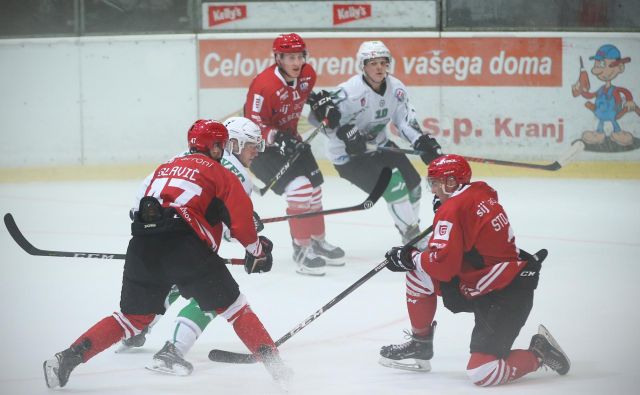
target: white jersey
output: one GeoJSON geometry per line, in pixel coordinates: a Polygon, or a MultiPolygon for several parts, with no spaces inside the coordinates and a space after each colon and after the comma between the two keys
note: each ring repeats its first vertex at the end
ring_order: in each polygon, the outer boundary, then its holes
{"type": "Polygon", "coordinates": [[[225,150],[223,157],[220,162],[222,166],[226,168],[236,175],[241,182],[246,193],[250,198],[253,188],[253,184],[250,176],[247,169],[238,159],[235,155],[230,153],[225,150]]]}
{"type": "MultiPolygon", "coordinates": [[[[405,85],[398,79],[390,75],[386,76],[386,88],[383,94],[375,92],[364,80],[363,75],[358,74],[338,86],[338,90],[332,94],[333,100],[341,114],[340,125],[353,124],[358,128],[359,132],[365,135],[368,144],[383,145],[388,141],[387,126],[391,121],[397,127],[402,137],[412,144],[422,133],[416,118],[415,110],[410,104],[405,85]]],[[[346,152],[344,142],[337,137],[334,131],[328,131],[327,156],[331,162],[338,165],[343,164],[349,161],[349,156],[346,152]]]]}

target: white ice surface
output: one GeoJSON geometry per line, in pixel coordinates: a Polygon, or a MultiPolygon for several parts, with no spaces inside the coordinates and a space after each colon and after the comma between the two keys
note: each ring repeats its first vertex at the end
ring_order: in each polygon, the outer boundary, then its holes
{"type": "MultiPolygon", "coordinates": [[[[469,339],[473,323],[471,315],[453,315],[439,305],[432,373],[417,373],[388,369],[377,364],[379,346],[404,341],[402,330],[409,327],[404,298],[404,275],[383,270],[284,344],[280,353],[296,374],[291,386],[291,394],[466,394],[480,392],[530,394],[637,394],[640,344],[638,293],[640,241],[640,181],[525,179],[490,179],[509,215],[519,246],[531,252],[545,247],[551,252],[545,263],[531,316],[513,346],[525,349],[539,322],[544,323],[569,355],[573,363],[570,373],[563,378],[550,371],[538,371],[506,386],[486,390],[474,387],[465,376],[469,339]]],[[[46,394],[41,362],[67,347],[89,327],[118,308],[122,261],[29,256],[17,246],[3,227],[0,231],[0,299],[3,303],[0,331],[0,394],[46,394]]],[[[385,250],[400,240],[382,201],[368,211],[326,217],[328,239],[347,250],[346,267],[330,269],[323,279],[295,274],[287,224],[267,224],[264,233],[274,241],[275,264],[271,273],[247,276],[240,266],[231,269],[245,295],[274,338],[278,339],[382,261],[385,250]]],[[[209,348],[246,351],[228,323],[217,317],[188,355],[196,369],[190,377],[169,377],[144,370],[144,366],[172,332],[174,317],[185,301],[177,302],[154,328],[143,348],[125,356],[110,349],[75,369],[67,386],[59,392],[78,394],[282,394],[261,365],[227,365],[208,361],[209,348]]],[[[128,209],[139,182],[125,182],[0,184],[0,211],[13,213],[20,229],[36,247],[55,250],[124,253],[129,237],[128,209]]],[[[325,209],[360,203],[366,196],[343,180],[330,177],[324,187],[325,209]]],[[[284,215],[284,201],[272,193],[253,199],[262,217],[284,215]]],[[[424,196],[422,212],[423,227],[431,222],[430,196],[424,196]]],[[[238,246],[227,245],[222,252],[226,257],[243,256],[238,246]]]]}

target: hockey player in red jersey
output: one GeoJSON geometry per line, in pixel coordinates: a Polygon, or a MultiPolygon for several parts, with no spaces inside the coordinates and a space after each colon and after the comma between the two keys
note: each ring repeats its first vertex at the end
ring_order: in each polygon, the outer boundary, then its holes
{"type": "Polygon", "coordinates": [[[272,264],[272,243],[264,236],[257,236],[253,218],[253,206],[238,178],[219,163],[228,140],[228,131],[221,123],[210,120],[197,120],[188,131],[188,144],[191,154],[179,157],[158,167],[151,178],[131,227],[132,236],[127,250],[122,283],[120,310],[101,320],[75,340],[70,347],[56,354],[43,364],[46,383],[49,388],[64,387],[73,369],[122,339],[137,335],[153,321],[156,316],[165,313],[165,299],[174,283],[185,298],[193,297],[204,311],[213,311],[227,319],[247,348],[261,360],[276,380],[286,379],[292,373],[281,361],[275,344],[250,306],[223,261],[217,254],[222,232],[221,218],[228,215],[232,235],[246,247],[245,268],[248,273],[270,271],[272,264]]]}
{"type": "Polygon", "coordinates": [[[389,270],[407,272],[406,280],[407,305],[413,333],[410,341],[400,345],[385,346],[381,350],[381,363],[386,366],[428,371],[433,351],[433,333],[435,326],[436,293],[441,293],[445,307],[454,312],[473,312],[476,323],[471,336],[470,349],[471,354],[467,367],[467,374],[475,385],[490,386],[508,383],[545,365],[564,376],[570,368],[570,361],[544,326],[540,325],[539,333],[533,336],[528,349],[511,349],[532,308],[534,291],[537,286],[542,262],[548,253],[543,249],[533,256],[517,248],[514,234],[505,211],[499,202],[497,192],[484,182],[471,182],[471,168],[463,157],[456,155],[445,155],[432,161],[428,168],[428,185],[442,203],[434,216],[433,231],[426,250],[422,252],[410,246],[392,248],[386,255],[389,270]],[[402,359],[414,358],[417,364],[404,364],[402,359]]]}
{"type": "MultiPolygon", "coordinates": [[[[297,152],[303,152],[272,188],[276,194],[285,196],[287,203],[287,214],[292,215],[322,210],[322,189],[323,177],[308,144],[304,143],[297,129],[299,118],[316,81],[316,74],[312,66],[306,63],[307,50],[305,42],[297,33],[279,35],[273,42],[273,49],[275,64],[257,75],[250,85],[244,108],[244,115],[256,123],[261,129],[263,138],[267,143],[266,151],[255,159],[251,167],[252,172],[262,181],[268,183],[297,152]]],[[[298,265],[298,272],[302,274],[315,275],[324,275],[326,264],[337,266],[343,265],[344,250],[325,241],[325,225],[323,216],[316,216],[308,218],[288,220],[293,241],[294,259],[298,265]]],[[[332,128],[338,122],[335,118],[328,118],[332,128]]]]}

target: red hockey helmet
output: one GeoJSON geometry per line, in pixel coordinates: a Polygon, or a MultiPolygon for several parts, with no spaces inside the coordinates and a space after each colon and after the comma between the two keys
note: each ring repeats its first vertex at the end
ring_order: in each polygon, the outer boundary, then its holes
{"type": "Polygon", "coordinates": [[[211,148],[218,142],[223,149],[226,147],[229,137],[228,131],[224,125],[217,121],[200,119],[195,122],[188,131],[188,146],[191,152],[201,152],[208,153],[211,148]]]}
{"type": "Polygon", "coordinates": [[[306,45],[304,41],[298,34],[294,33],[290,33],[286,34],[280,34],[273,42],[273,53],[293,53],[302,52],[306,53],[306,45]]]}
{"type": "Polygon", "coordinates": [[[448,154],[435,159],[428,165],[428,174],[427,179],[430,185],[432,184],[432,180],[446,180],[451,178],[455,180],[458,185],[467,184],[470,182],[472,173],[469,163],[461,156],[453,154],[448,154]]]}

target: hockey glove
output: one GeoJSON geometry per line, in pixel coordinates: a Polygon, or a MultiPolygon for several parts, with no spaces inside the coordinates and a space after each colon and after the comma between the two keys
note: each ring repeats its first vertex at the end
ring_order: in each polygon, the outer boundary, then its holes
{"type": "Polygon", "coordinates": [[[310,148],[309,144],[305,143],[298,138],[296,138],[293,134],[286,132],[278,132],[275,138],[275,142],[279,147],[281,155],[287,158],[291,157],[299,151],[303,151],[310,148]]]}
{"type": "Polygon", "coordinates": [[[346,153],[353,156],[360,155],[366,152],[366,141],[365,136],[361,134],[358,130],[356,126],[349,124],[340,127],[336,132],[336,136],[345,143],[345,147],[346,153]]]}
{"type": "Polygon", "coordinates": [[[336,128],[339,124],[341,114],[334,104],[329,92],[325,90],[321,90],[319,93],[312,92],[307,100],[312,112],[317,120],[322,121],[326,118],[328,122],[326,126],[332,129],[336,128]]]}
{"type": "Polygon", "coordinates": [[[454,277],[450,282],[439,282],[440,289],[443,305],[449,310],[454,313],[467,312],[473,312],[473,303],[464,297],[460,291],[459,277],[454,277]]]}
{"type": "Polygon", "coordinates": [[[412,259],[414,252],[419,252],[416,248],[409,246],[402,247],[394,247],[388,251],[385,255],[387,262],[386,268],[394,272],[403,272],[410,271],[415,269],[415,265],[412,259]]]}
{"type": "Polygon", "coordinates": [[[439,208],[442,204],[442,203],[438,196],[436,195],[434,195],[432,202],[432,206],[434,214],[436,213],[439,208]]]}
{"type": "Polygon", "coordinates": [[[261,252],[259,256],[255,256],[246,251],[245,258],[245,270],[248,274],[257,273],[261,273],[270,271],[272,267],[273,261],[271,252],[273,247],[273,243],[269,239],[264,236],[260,236],[259,241],[261,245],[261,252]]]}
{"type": "Polygon", "coordinates": [[[253,214],[253,219],[256,230],[256,234],[257,233],[261,232],[264,228],[264,225],[260,218],[258,214],[254,211],[253,214]]]}
{"type": "Polygon", "coordinates": [[[441,156],[442,156],[441,146],[439,144],[431,135],[427,134],[423,134],[414,142],[413,147],[415,150],[424,152],[420,156],[423,162],[427,165],[433,160],[441,156]]]}

